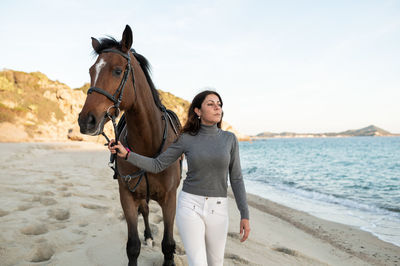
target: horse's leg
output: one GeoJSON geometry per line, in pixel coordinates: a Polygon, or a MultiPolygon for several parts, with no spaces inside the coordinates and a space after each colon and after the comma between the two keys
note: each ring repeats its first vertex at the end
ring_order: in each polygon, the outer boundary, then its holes
{"type": "Polygon", "coordinates": [[[164,229],[164,233],[162,243],[162,251],[164,255],[164,261],[163,265],[175,265],[174,260],[175,246],[175,242],[173,238],[173,231],[174,221],[176,209],[176,192],[177,191],[173,190],[165,194],[164,200],[161,205],[163,214],[164,229]]]}
{"type": "Polygon", "coordinates": [[[145,241],[148,246],[152,246],[153,244],[153,239],[151,231],[149,224],[149,207],[145,200],[141,200],[140,203],[139,208],[139,212],[143,215],[145,227],[144,234],[145,241]]]}
{"type": "Polygon", "coordinates": [[[127,224],[128,230],[128,239],[126,249],[127,254],[129,261],[129,266],[136,266],[138,257],[140,252],[141,244],[139,237],[137,228],[138,210],[138,203],[133,197],[130,191],[123,185],[121,181],[120,182],[119,190],[120,194],[120,199],[121,203],[124,213],[127,224]]]}

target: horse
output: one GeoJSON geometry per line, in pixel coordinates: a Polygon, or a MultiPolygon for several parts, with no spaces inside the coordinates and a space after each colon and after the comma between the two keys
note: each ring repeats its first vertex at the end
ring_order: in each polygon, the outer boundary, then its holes
{"type": "MultiPolygon", "coordinates": [[[[81,134],[96,135],[103,134],[104,125],[111,120],[114,125],[114,130],[118,130],[115,124],[115,120],[120,111],[124,111],[123,118],[127,123],[116,138],[139,154],[150,157],[154,157],[168,147],[178,137],[180,125],[179,119],[174,113],[163,106],[150,76],[150,65],[145,57],[137,53],[131,48],[133,40],[131,28],[126,24],[120,43],[111,37],[98,40],[92,37],[92,45],[94,53],[98,55],[96,62],[89,69],[91,85],[78,119],[81,134]]],[[[143,214],[145,225],[144,237],[146,242],[152,238],[148,220],[149,210],[147,203],[149,199],[157,201],[162,209],[164,228],[164,232],[161,245],[164,258],[164,265],[174,265],[175,242],[173,238],[173,228],[176,209],[176,192],[180,182],[182,169],[181,161],[178,160],[159,174],[146,173],[117,156],[111,160],[115,159],[114,165],[119,186],[120,200],[127,224],[128,238],[126,250],[130,265],[136,265],[141,246],[137,226],[139,213],[143,214]],[[146,182],[141,182],[143,175],[146,182]]]]}

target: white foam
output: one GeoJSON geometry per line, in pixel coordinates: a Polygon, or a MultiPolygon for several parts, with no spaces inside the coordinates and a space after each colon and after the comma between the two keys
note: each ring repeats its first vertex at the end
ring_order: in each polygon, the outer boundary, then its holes
{"type": "Polygon", "coordinates": [[[276,188],[268,185],[262,182],[245,180],[246,188],[248,192],[268,199],[292,208],[303,211],[320,218],[340,223],[357,227],[364,231],[370,232],[382,240],[391,243],[400,247],[400,217],[397,215],[385,210],[363,204],[359,204],[353,201],[345,199],[339,199],[335,197],[312,191],[302,191],[298,189],[283,187],[276,188]]]}

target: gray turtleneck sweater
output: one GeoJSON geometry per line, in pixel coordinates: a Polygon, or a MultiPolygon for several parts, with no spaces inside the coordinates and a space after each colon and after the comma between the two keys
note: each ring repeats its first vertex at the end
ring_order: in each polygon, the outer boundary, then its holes
{"type": "Polygon", "coordinates": [[[182,190],[196,195],[214,197],[227,197],[227,181],[229,172],[230,182],[235,198],[237,206],[240,212],[241,218],[249,219],[249,214],[244,184],[240,164],[238,140],[233,133],[219,129],[216,124],[212,126],[202,125],[197,135],[193,136],[189,134],[184,133],[162,153],[158,157],[154,158],[146,157],[133,152],[129,154],[127,161],[149,172],[156,173],[161,172],[174,162],[184,153],[187,159],[188,169],[187,175],[184,181],[182,190]]]}

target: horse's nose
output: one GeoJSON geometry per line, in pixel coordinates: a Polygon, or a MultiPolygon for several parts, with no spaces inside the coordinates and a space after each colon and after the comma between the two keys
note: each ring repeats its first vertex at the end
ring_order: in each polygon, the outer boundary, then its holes
{"type": "Polygon", "coordinates": [[[79,124],[81,133],[84,134],[93,131],[94,128],[95,130],[96,124],[96,118],[93,114],[89,113],[86,117],[81,116],[81,114],[79,115],[78,124],[79,124]]]}
{"type": "Polygon", "coordinates": [[[94,115],[90,114],[88,115],[90,116],[88,116],[86,124],[87,124],[87,128],[90,129],[94,128],[96,124],[96,119],[94,115]]]}

